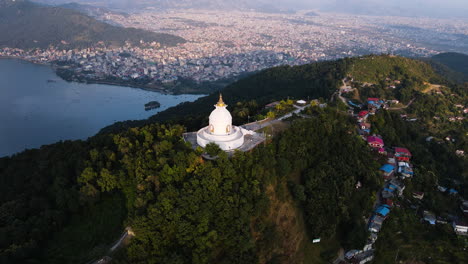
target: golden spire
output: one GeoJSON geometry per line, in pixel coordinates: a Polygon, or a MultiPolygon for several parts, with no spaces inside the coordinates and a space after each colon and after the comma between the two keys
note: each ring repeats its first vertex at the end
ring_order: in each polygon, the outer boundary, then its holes
{"type": "Polygon", "coordinates": [[[216,106],[221,107],[222,107],[226,106],[222,98],[222,94],[220,92],[219,100],[217,104],[216,105],[216,106]]]}

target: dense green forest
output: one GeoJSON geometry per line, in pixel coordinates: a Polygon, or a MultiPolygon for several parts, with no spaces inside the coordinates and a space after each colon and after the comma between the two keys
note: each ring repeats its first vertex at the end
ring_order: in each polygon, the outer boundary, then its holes
{"type": "Polygon", "coordinates": [[[127,40],[135,45],[140,45],[140,39],[147,43],[157,42],[164,46],[172,46],[186,41],[182,38],[168,34],[156,33],[134,28],[124,28],[115,26],[99,21],[80,12],[70,9],[59,7],[54,7],[37,4],[26,0],[0,0],[0,41],[0,47],[14,47],[24,49],[47,48],[51,45],[64,48],[84,48],[92,46],[101,41],[108,45],[123,46],[127,40]],[[62,41],[69,43],[66,46],[62,41]]]}
{"type": "Polygon", "coordinates": [[[454,81],[459,82],[468,82],[468,55],[459,53],[450,52],[446,53],[443,53],[433,56],[430,60],[432,66],[442,74],[448,78],[454,81]]]}
{"type": "Polygon", "coordinates": [[[268,216],[269,197],[266,191],[271,185],[279,199],[284,199],[287,187],[292,189],[298,206],[304,209],[307,230],[311,237],[337,238],[346,246],[364,244],[366,236],[362,215],[369,211],[379,180],[376,174],[378,167],[365,146],[354,133],[347,133],[354,128],[348,117],[331,109],[318,111],[314,119],[294,121],[289,129],[269,144],[260,147],[251,153],[236,153],[232,159],[223,154],[215,161],[205,161],[200,158],[200,152],[192,150],[181,138],[182,126],[151,125],[138,129],[131,129],[121,134],[104,136],[87,144],[83,142],[62,143],[49,147],[62,155],[75,154],[76,158],[61,160],[52,153],[46,156],[47,164],[34,154],[46,153],[48,148],[28,154],[39,164],[23,165],[24,154],[3,160],[0,169],[3,180],[6,175],[15,175],[2,185],[15,187],[9,190],[23,190],[22,194],[12,193],[2,198],[2,214],[8,216],[6,223],[17,223],[6,227],[2,241],[2,260],[17,261],[43,261],[50,263],[81,261],[103,252],[99,250],[104,238],[112,239],[124,225],[100,220],[100,216],[104,219],[122,220],[122,214],[126,213],[125,221],[137,234],[127,250],[123,259],[133,263],[190,263],[257,263],[260,256],[279,257],[269,253],[270,236],[278,236],[275,225],[268,216]],[[99,221],[92,228],[78,220],[80,216],[99,221]],[[357,192],[352,191],[357,181],[363,182],[366,187],[357,192]],[[80,232],[101,237],[88,240],[81,237],[80,232]],[[51,174],[30,173],[42,163],[42,170],[51,174]],[[294,183],[291,179],[290,174],[299,175],[294,183]],[[78,256],[69,252],[78,252],[84,255],[78,256]],[[256,238],[251,233],[260,233],[256,238]],[[25,188],[29,182],[32,188],[25,188]]]}
{"type": "MultiPolygon", "coordinates": [[[[455,149],[466,149],[466,122],[452,123],[442,119],[458,112],[452,105],[466,101],[466,88],[446,81],[432,71],[428,64],[390,56],[369,56],[293,67],[278,67],[255,74],[226,87],[223,92],[236,125],[265,112],[264,105],[276,100],[321,98],[328,103],[328,107],[311,106],[305,113],[308,118],[293,117],[283,123],[282,127],[264,131],[275,135],[249,153],[237,152],[230,158],[222,151],[215,160],[202,159],[202,148],[194,149],[182,140],[182,133],[204,126],[218,94],[214,94],[167,110],[145,121],[120,123],[85,141],[66,141],[0,159],[0,263],[85,263],[109,254],[109,248],[126,227],[131,227],[136,235],[127,246],[112,254],[113,263],[329,263],[336,258],[339,250],[362,248],[368,236],[364,219],[370,215],[383,180],[378,170],[382,161],[375,157],[356,131],[356,123],[339,100],[329,100],[346,76],[354,74],[355,82],[364,69],[369,82],[392,77],[401,80],[401,90],[410,89],[414,103],[403,111],[380,111],[370,118],[372,132],[384,136],[387,146],[406,146],[412,151],[417,178],[407,184],[404,197],[411,197],[412,191],[424,191],[429,199],[425,199],[420,206],[443,215],[458,209],[456,202],[436,191],[435,184],[456,188],[462,197],[468,198],[466,159],[455,156],[455,149]],[[425,91],[425,82],[446,82],[439,97],[425,91]],[[427,142],[427,136],[443,138],[446,132],[458,140],[452,144],[437,140],[427,142]],[[408,122],[401,118],[402,113],[420,117],[417,122],[408,122]],[[321,238],[321,244],[311,244],[314,238],[321,238]],[[441,120],[433,122],[433,115],[442,116],[441,120]],[[356,188],[358,181],[363,187],[356,188]]],[[[467,255],[462,250],[465,242],[454,235],[448,226],[431,230],[421,223],[409,203],[417,203],[412,198],[398,201],[402,205],[383,228],[377,244],[376,263],[393,263],[396,253],[402,261],[418,260],[427,263],[464,263],[467,255]],[[430,246],[435,240],[440,241],[437,251],[431,251],[430,246]]]]}

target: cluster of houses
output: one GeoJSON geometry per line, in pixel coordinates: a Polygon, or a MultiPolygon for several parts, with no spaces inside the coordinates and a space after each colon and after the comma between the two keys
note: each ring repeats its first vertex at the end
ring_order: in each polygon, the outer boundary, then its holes
{"type": "MultiPolygon", "coordinates": [[[[373,246],[384,222],[389,216],[394,204],[393,200],[398,197],[402,196],[405,189],[404,180],[414,176],[413,167],[410,162],[412,155],[408,149],[403,147],[386,147],[382,137],[378,135],[371,135],[371,125],[367,120],[369,116],[375,114],[378,109],[387,108],[386,101],[376,98],[367,98],[367,110],[362,110],[355,116],[357,121],[358,131],[362,138],[366,141],[369,146],[377,155],[381,155],[387,159],[387,162],[380,168],[380,172],[385,181],[384,188],[380,191],[378,200],[374,211],[369,219],[367,228],[370,233],[367,244],[363,250],[349,250],[345,256],[346,263],[356,263],[363,264],[372,260],[374,251],[373,246]]],[[[456,234],[463,235],[468,235],[468,225],[455,219],[451,222],[456,234]]],[[[433,225],[437,223],[449,223],[438,218],[431,211],[422,211],[423,220],[433,225]]],[[[465,215],[468,215],[468,201],[462,200],[461,209],[465,215]]],[[[424,192],[414,192],[412,197],[421,201],[424,196],[424,192]]],[[[456,195],[457,191],[453,189],[449,189],[443,187],[444,191],[451,195],[456,195]]],[[[350,106],[355,107],[362,108],[362,106],[350,104],[350,106]]]]}
{"type": "Polygon", "coordinates": [[[377,201],[375,209],[369,219],[367,228],[370,233],[367,244],[362,251],[352,250],[347,253],[345,257],[347,263],[356,263],[363,264],[372,260],[374,251],[373,246],[376,240],[384,222],[389,216],[394,204],[393,199],[402,196],[405,189],[404,180],[413,176],[413,168],[410,162],[412,155],[408,148],[398,147],[390,148],[385,146],[384,139],[378,135],[371,135],[371,124],[366,121],[369,115],[375,114],[377,110],[386,107],[385,101],[377,98],[368,98],[367,103],[368,109],[360,111],[356,116],[358,131],[361,136],[367,143],[372,150],[378,155],[386,157],[387,161],[380,169],[382,176],[385,180],[385,184],[383,188],[379,193],[379,200],[377,201]]]}
{"type": "Polygon", "coordinates": [[[377,203],[377,207],[373,214],[369,220],[368,231],[375,234],[368,239],[373,243],[377,237],[377,234],[380,230],[384,221],[389,215],[390,211],[394,205],[393,200],[395,198],[403,196],[403,191],[405,190],[405,186],[403,180],[407,178],[411,178],[413,175],[413,171],[412,166],[409,162],[411,157],[411,153],[408,149],[400,147],[390,148],[384,149],[383,141],[380,137],[374,136],[368,136],[367,141],[369,146],[377,151],[379,154],[387,156],[387,162],[380,169],[381,174],[385,181],[384,187],[380,192],[379,200],[377,203]],[[376,144],[376,142],[381,142],[381,144],[376,144]]]}

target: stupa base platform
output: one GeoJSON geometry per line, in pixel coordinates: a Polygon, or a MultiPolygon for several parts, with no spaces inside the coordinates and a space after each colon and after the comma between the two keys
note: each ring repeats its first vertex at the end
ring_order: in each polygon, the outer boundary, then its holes
{"type": "MultiPolygon", "coordinates": [[[[244,142],[239,148],[232,150],[224,151],[231,154],[233,154],[236,150],[239,151],[246,152],[250,151],[260,144],[264,142],[266,139],[262,134],[250,131],[248,132],[250,133],[245,133],[244,136],[244,142]]],[[[193,149],[195,149],[199,146],[197,142],[197,133],[199,132],[188,132],[190,133],[185,133],[184,132],[183,137],[186,142],[190,143],[193,149]]]]}

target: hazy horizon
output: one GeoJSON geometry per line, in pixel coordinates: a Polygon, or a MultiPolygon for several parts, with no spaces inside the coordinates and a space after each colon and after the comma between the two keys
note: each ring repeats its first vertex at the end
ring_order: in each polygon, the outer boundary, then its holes
{"type": "Polygon", "coordinates": [[[294,11],[310,9],[322,12],[332,12],[347,13],[363,15],[384,15],[397,16],[451,18],[468,18],[468,1],[464,0],[395,0],[390,2],[386,0],[288,0],[186,0],[35,0],[33,1],[54,4],[61,4],[74,2],[99,6],[103,6],[114,9],[127,9],[138,10],[154,6],[162,8],[195,8],[218,9],[253,9],[260,11],[271,12],[277,10],[292,10],[294,11]]]}

